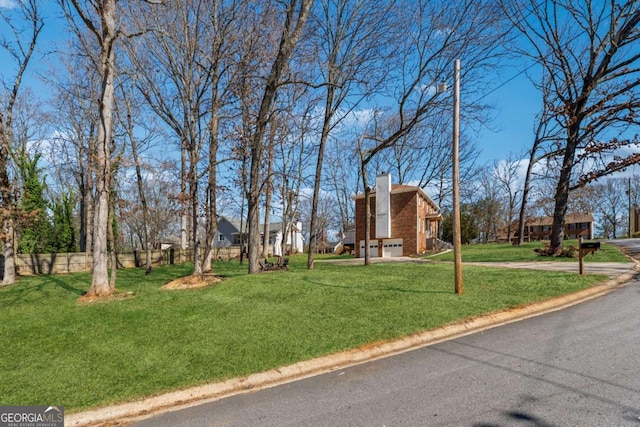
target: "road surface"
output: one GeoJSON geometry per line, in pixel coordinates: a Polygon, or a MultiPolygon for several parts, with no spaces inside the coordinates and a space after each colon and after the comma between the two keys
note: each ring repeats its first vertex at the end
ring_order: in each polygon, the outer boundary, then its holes
{"type": "Polygon", "coordinates": [[[373,362],[272,388],[233,397],[162,415],[140,422],[136,426],[457,426],[640,426],[640,282],[633,282],[606,295],[570,308],[373,362]]]}

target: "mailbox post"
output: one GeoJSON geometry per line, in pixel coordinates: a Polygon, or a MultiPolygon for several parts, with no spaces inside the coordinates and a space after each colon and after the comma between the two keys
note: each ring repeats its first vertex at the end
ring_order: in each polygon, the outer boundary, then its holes
{"type": "Polygon", "coordinates": [[[594,255],[595,251],[600,249],[600,242],[583,242],[583,238],[579,238],[579,275],[584,275],[584,269],[583,260],[584,256],[590,253],[594,255]]]}

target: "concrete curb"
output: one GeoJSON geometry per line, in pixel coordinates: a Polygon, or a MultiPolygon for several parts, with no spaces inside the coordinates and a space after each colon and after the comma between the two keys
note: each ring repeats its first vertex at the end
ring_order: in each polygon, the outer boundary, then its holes
{"type": "Polygon", "coordinates": [[[640,273],[640,265],[637,261],[635,266],[627,272],[593,287],[568,295],[553,299],[465,320],[436,329],[415,334],[392,341],[375,343],[340,353],[301,362],[244,377],[230,379],[226,381],[189,388],[139,400],[68,415],[65,419],[65,425],[77,427],[110,426],[122,426],[163,413],[179,410],[239,394],[272,387],[305,378],[341,369],[427,346],[565,308],[603,295],[628,283],[640,273]]]}

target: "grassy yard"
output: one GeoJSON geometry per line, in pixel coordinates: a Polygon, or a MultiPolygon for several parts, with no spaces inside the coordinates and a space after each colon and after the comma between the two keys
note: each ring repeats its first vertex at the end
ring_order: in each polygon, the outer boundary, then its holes
{"type": "MultiPolygon", "coordinates": [[[[520,246],[514,246],[510,244],[502,243],[494,243],[467,245],[462,245],[462,260],[468,262],[498,262],[549,261],[571,261],[571,258],[561,257],[552,257],[540,256],[534,252],[534,249],[543,247],[543,242],[528,242],[520,246]]],[[[601,250],[597,251],[594,255],[587,255],[584,259],[585,262],[628,262],[628,259],[623,255],[614,247],[606,243],[601,243],[601,250]]],[[[432,257],[432,260],[453,261],[453,253],[449,252],[432,257]]],[[[567,240],[564,244],[565,247],[573,246],[578,248],[578,240],[567,240]]],[[[577,258],[572,259],[577,262],[577,258]]]]}
{"type": "Polygon", "coordinates": [[[465,267],[465,293],[461,297],[454,294],[453,269],[450,263],[375,264],[368,267],[318,263],[312,272],[305,269],[305,257],[292,257],[289,272],[273,272],[249,276],[237,262],[219,262],[214,268],[225,280],[211,287],[178,291],[162,291],[160,286],[172,279],[190,273],[190,265],[158,267],[146,277],[143,270],[119,270],[118,289],[131,297],[115,301],[81,305],[76,300],[89,288],[90,276],[85,274],[20,278],[18,284],[0,289],[0,405],[62,405],[70,412],[256,372],[331,353],[436,327],[465,318],[549,298],[591,286],[604,277],[563,273],[472,267],[465,267]]]}

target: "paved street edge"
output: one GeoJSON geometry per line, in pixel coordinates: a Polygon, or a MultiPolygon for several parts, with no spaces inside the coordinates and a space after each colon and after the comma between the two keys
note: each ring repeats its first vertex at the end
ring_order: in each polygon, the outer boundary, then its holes
{"type": "Polygon", "coordinates": [[[631,282],[640,272],[640,265],[637,261],[635,266],[627,272],[590,288],[557,298],[503,311],[475,317],[439,328],[414,334],[396,340],[374,343],[351,350],[277,368],[264,372],[167,393],[139,400],[67,415],[65,421],[65,426],[84,427],[107,426],[120,426],[143,420],[162,413],[176,411],[231,396],[272,387],[305,378],[341,369],[416,349],[463,336],[565,308],[600,296],[631,282]]]}

